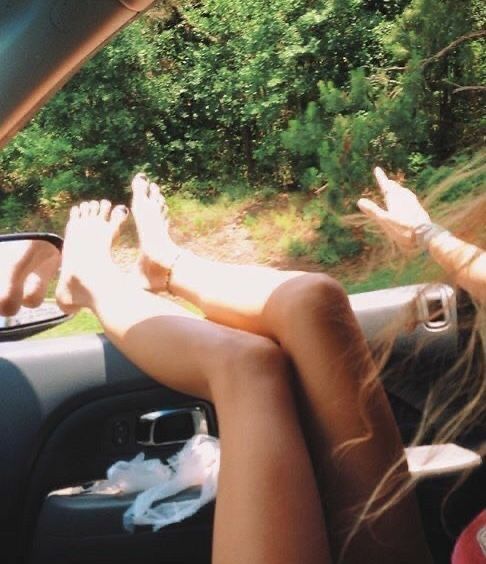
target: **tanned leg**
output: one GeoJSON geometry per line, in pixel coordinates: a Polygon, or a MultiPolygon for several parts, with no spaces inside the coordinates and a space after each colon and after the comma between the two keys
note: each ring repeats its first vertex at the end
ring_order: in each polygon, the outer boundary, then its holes
{"type": "Polygon", "coordinates": [[[196,318],[178,306],[143,290],[115,267],[110,255],[112,240],[125,217],[124,209],[116,208],[111,212],[109,202],[86,204],[73,208],[66,231],[61,276],[57,292],[58,303],[68,312],[80,307],[89,307],[100,320],[109,339],[132,361],[156,380],[179,391],[204,398],[214,403],[219,421],[222,453],[215,523],[213,561],[218,564],[319,564],[330,562],[323,516],[311,463],[300,427],[290,384],[289,364],[281,350],[270,340],[196,318]]]}
{"type": "MultiPolygon", "coordinates": [[[[290,356],[298,373],[304,419],[309,422],[309,436],[335,556],[340,554],[357,515],[383,476],[403,455],[403,447],[384,392],[377,378],[367,345],[351,309],[346,295],[338,283],[327,276],[297,272],[281,272],[268,268],[231,265],[210,261],[179,250],[169,237],[165,204],[156,185],[149,185],[145,177],[137,175],[133,182],[133,213],[140,235],[142,257],[140,265],[149,286],[156,290],[164,287],[168,268],[172,267],[169,291],[194,303],[213,321],[269,337],[279,344],[290,356]],[[362,392],[364,380],[373,382],[372,391],[365,402],[362,392]],[[346,449],[338,450],[348,442],[355,444],[346,449]]],[[[364,523],[345,553],[345,562],[363,562],[364,553],[369,562],[389,563],[430,561],[413,495],[408,495],[369,527],[364,523]]],[[[400,482],[408,475],[406,465],[401,463],[390,479],[400,482]]],[[[389,491],[379,504],[384,504],[391,495],[389,491]]]]}

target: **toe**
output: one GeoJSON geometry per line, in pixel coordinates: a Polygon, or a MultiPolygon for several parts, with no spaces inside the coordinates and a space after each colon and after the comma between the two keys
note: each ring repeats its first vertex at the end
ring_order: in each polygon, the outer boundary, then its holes
{"type": "Polygon", "coordinates": [[[160,203],[161,213],[162,218],[166,221],[168,221],[169,213],[169,208],[166,201],[165,197],[161,195],[161,199],[160,203]]]}
{"type": "Polygon", "coordinates": [[[78,206],[73,206],[70,211],[70,219],[79,219],[80,215],[80,210],[78,206]]]}
{"type": "Polygon", "coordinates": [[[147,195],[149,184],[147,176],[143,173],[139,173],[132,179],[132,190],[135,197],[146,197],[147,195]]]}
{"type": "Polygon", "coordinates": [[[85,201],[80,204],[80,216],[81,218],[85,218],[89,216],[90,208],[89,203],[85,201]]]}
{"type": "Polygon", "coordinates": [[[168,207],[167,202],[165,197],[161,194],[160,196],[159,203],[161,211],[161,213],[165,218],[168,214],[168,207]]]}
{"type": "Polygon", "coordinates": [[[155,183],[151,182],[149,188],[149,198],[159,203],[161,199],[161,194],[159,186],[155,183]]]}
{"type": "Polygon", "coordinates": [[[111,208],[111,202],[105,199],[104,199],[100,201],[99,210],[99,214],[103,219],[108,220],[111,208]]]}
{"type": "Polygon", "coordinates": [[[90,216],[94,216],[98,215],[100,207],[100,205],[99,201],[93,200],[89,202],[89,214],[90,216]]]}
{"type": "Polygon", "coordinates": [[[110,222],[113,227],[115,231],[125,222],[129,214],[129,211],[127,207],[123,205],[118,205],[113,208],[112,214],[111,212],[110,222]]]}

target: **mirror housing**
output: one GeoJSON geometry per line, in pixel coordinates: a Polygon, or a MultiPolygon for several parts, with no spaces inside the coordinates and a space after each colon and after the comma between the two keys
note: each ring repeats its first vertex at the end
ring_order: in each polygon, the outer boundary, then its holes
{"type": "Polygon", "coordinates": [[[140,15],[155,0],[98,0],[94,1],[68,0],[21,0],[4,2],[0,0],[1,31],[2,41],[0,48],[0,146],[4,145],[34,114],[45,102],[53,96],[82,65],[88,59],[122,28],[140,15]]]}
{"type": "Polygon", "coordinates": [[[53,299],[44,300],[44,294],[47,290],[47,284],[57,272],[60,261],[63,239],[56,235],[48,233],[19,233],[13,234],[0,235],[0,309],[3,297],[4,310],[9,310],[8,314],[0,312],[0,342],[23,339],[59,325],[71,317],[62,312],[53,299]],[[20,270],[16,267],[12,269],[12,256],[14,264],[23,264],[23,273],[20,277],[20,293],[22,294],[27,276],[32,272],[39,276],[39,272],[43,273],[47,272],[48,279],[44,280],[45,284],[44,292],[37,299],[40,305],[36,308],[36,304],[23,304],[5,305],[7,301],[5,288],[15,287],[14,270],[20,270]],[[4,245],[13,245],[30,242],[45,242],[53,246],[52,253],[47,246],[19,246],[20,251],[15,255],[11,248],[7,249],[4,245]],[[40,270],[41,265],[47,266],[47,260],[51,263],[48,269],[40,270]],[[38,254],[41,247],[44,253],[40,261],[38,254]],[[8,277],[2,284],[2,276],[8,277]],[[10,269],[8,263],[9,259],[11,261],[10,269]]]}

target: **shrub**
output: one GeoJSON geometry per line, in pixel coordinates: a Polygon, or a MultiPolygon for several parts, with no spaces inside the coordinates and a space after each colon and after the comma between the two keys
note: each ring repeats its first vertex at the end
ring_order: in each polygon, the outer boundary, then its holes
{"type": "Polygon", "coordinates": [[[5,232],[19,232],[23,230],[23,221],[28,212],[27,206],[20,201],[12,194],[4,198],[0,205],[0,229],[5,232]]]}

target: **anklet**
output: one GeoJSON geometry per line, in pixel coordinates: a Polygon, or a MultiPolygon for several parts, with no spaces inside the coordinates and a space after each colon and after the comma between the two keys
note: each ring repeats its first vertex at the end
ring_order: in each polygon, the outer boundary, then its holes
{"type": "Polygon", "coordinates": [[[170,285],[173,270],[176,264],[179,260],[183,254],[184,252],[183,250],[179,250],[177,254],[175,256],[167,271],[165,283],[165,291],[171,294],[170,285]]]}

